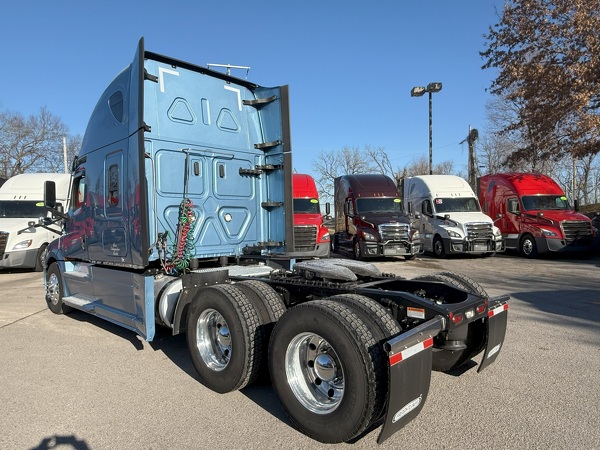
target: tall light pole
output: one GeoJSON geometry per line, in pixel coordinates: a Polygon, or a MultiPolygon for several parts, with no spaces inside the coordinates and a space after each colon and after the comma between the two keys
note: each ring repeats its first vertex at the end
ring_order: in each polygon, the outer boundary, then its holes
{"type": "Polygon", "coordinates": [[[426,88],[418,86],[411,89],[411,97],[419,97],[427,93],[429,94],[429,174],[432,174],[432,133],[432,93],[441,91],[442,87],[442,82],[430,82],[426,88]]]}

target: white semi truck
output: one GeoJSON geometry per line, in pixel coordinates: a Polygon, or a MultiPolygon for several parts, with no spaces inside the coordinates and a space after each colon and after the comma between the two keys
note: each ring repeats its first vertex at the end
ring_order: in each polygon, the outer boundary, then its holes
{"type": "Polygon", "coordinates": [[[71,176],[67,174],[45,173],[27,173],[17,175],[7,180],[0,188],[0,269],[32,268],[36,271],[41,271],[43,267],[43,256],[48,243],[57,238],[60,232],[60,227],[56,225],[52,228],[35,227],[31,226],[31,222],[38,223],[48,216],[48,210],[43,206],[44,192],[44,181],[50,180],[55,182],[57,202],[66,204],[71,176]]]}
{"type": "Polygon", "coordinates": [[[400,189],[404,205],[408,213],[412,215],[417,219],[422,243],[425,251],[431,252],[438,257],[443,257],[449,254],[470,254],[491,255],[504,250],[504,242],[500,231],[494,224],[492,219],[482,212],[477,197],[467,182],[461,177],[450,175],[423,175],[406,178],[402,180],[400,189]]]}

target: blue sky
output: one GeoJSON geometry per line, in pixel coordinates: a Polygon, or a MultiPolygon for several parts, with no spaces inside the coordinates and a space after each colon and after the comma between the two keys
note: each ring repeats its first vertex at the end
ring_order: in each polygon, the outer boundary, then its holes
{"type": "MultiPolygon", "coordinates": [[[[0,44],[2,59],[0,74],[0,110],[18,112],[26,116],[38,113],[43,105],[63,120],[72,134],[84,134],[87,121],[103,89],[132,60],[139,39],[144,36],[146,49],[202,66],[211,63],[251,66],[248,79],[263,86],[289,85],[294,170],[314,174],[313,165],[321,151],[336,151],[346,147],[383,147],[396,167],[402,167],[420,156],[428,157],[428,97],[410,98],[410,88],[436,81],[444,83],[442,91],[433,95],[433,164],[452,159],[456,170],[466,172],[468,152],[466,144],[458,144],[467,136],[470,126],[485,134],[485,105],[490,97],[486,90],[497,73],[481,69],[483,62],[479,55],[489,26],[498,22],[503,0],[373,0],[369,1],[307,0],[300,2],[262,0],[198,1],[112,0],[96,1],[5,1],[0,17],[0,44]]],[[[244,71],[231,74],[244,78],[244,71]]]]}

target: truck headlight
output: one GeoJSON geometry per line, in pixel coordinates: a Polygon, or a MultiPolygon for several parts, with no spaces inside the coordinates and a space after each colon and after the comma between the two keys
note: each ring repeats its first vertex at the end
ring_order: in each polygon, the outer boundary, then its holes
{"type": "Polygon", "coordinates": [[[458,233],[454,231],[448,230],[446,230],[449,236],[455,238],[462,238],[462,236],[458,233]]]}
{"type": "Polygon", "coordinates": [[[500,237],[501,235],[502,234],[500,229],[499,228],[495,228],[493,232],[495,237],[500,237]]]}
{"type": "Polygon", "coordinates": [[[321,241],[324,242],[330,241],[330,235],[331,234],[327,233],[325,234],[321,237],[321,241]]]}
{"type": "Polygon", "coordinates": [[[417,240],[420,239],[420,234],[419,230],[417,230],[413,233],[412,238],[413,240],[417,240]]]}
{"type": "Polygon", "coordinates": [[[34,240],[29,239],[29,240],[22,241],[14,245],[12,250],[20,250],[25,249],[30,247],[33,241],[34,240]]]}
{"type": "Polygon", "coordinates": [[[544,236],[549,237],[556,237],[558,236],[556,232],[550,230],[544,229],[542,228],[541,230],[544,236]]]}
{"type": "Polygon", "coordinates": [[[366,242],[367,241],[377,241],[377,237],[370,233],[364,232],[363,231],[363,236],[366,242]]]}

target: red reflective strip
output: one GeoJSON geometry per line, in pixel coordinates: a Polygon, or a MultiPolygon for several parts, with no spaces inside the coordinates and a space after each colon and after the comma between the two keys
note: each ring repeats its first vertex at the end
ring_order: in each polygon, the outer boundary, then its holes
{"type": "Polygon", "coordinates": [[[508,310],[508,303],[506,303],[492,310],[489,310],[488,313],[488,317],[491,317],[504,311],[508,310]]]}
{"type": "Polygon", "coordinates": [[[389,357],[390,366],[392,366],[432,346],[433,344],[433,338],[429,338],[424,341],[420,343],[414,345],[400,352],[389,357]]]}
{"type": "Polygon", "coordinates": [[[398,353],[394,355],[391,355],[389,359],[390,365],[391,366],[392,366],[398,363],[402,360],[402,353],[398,353]]]}

